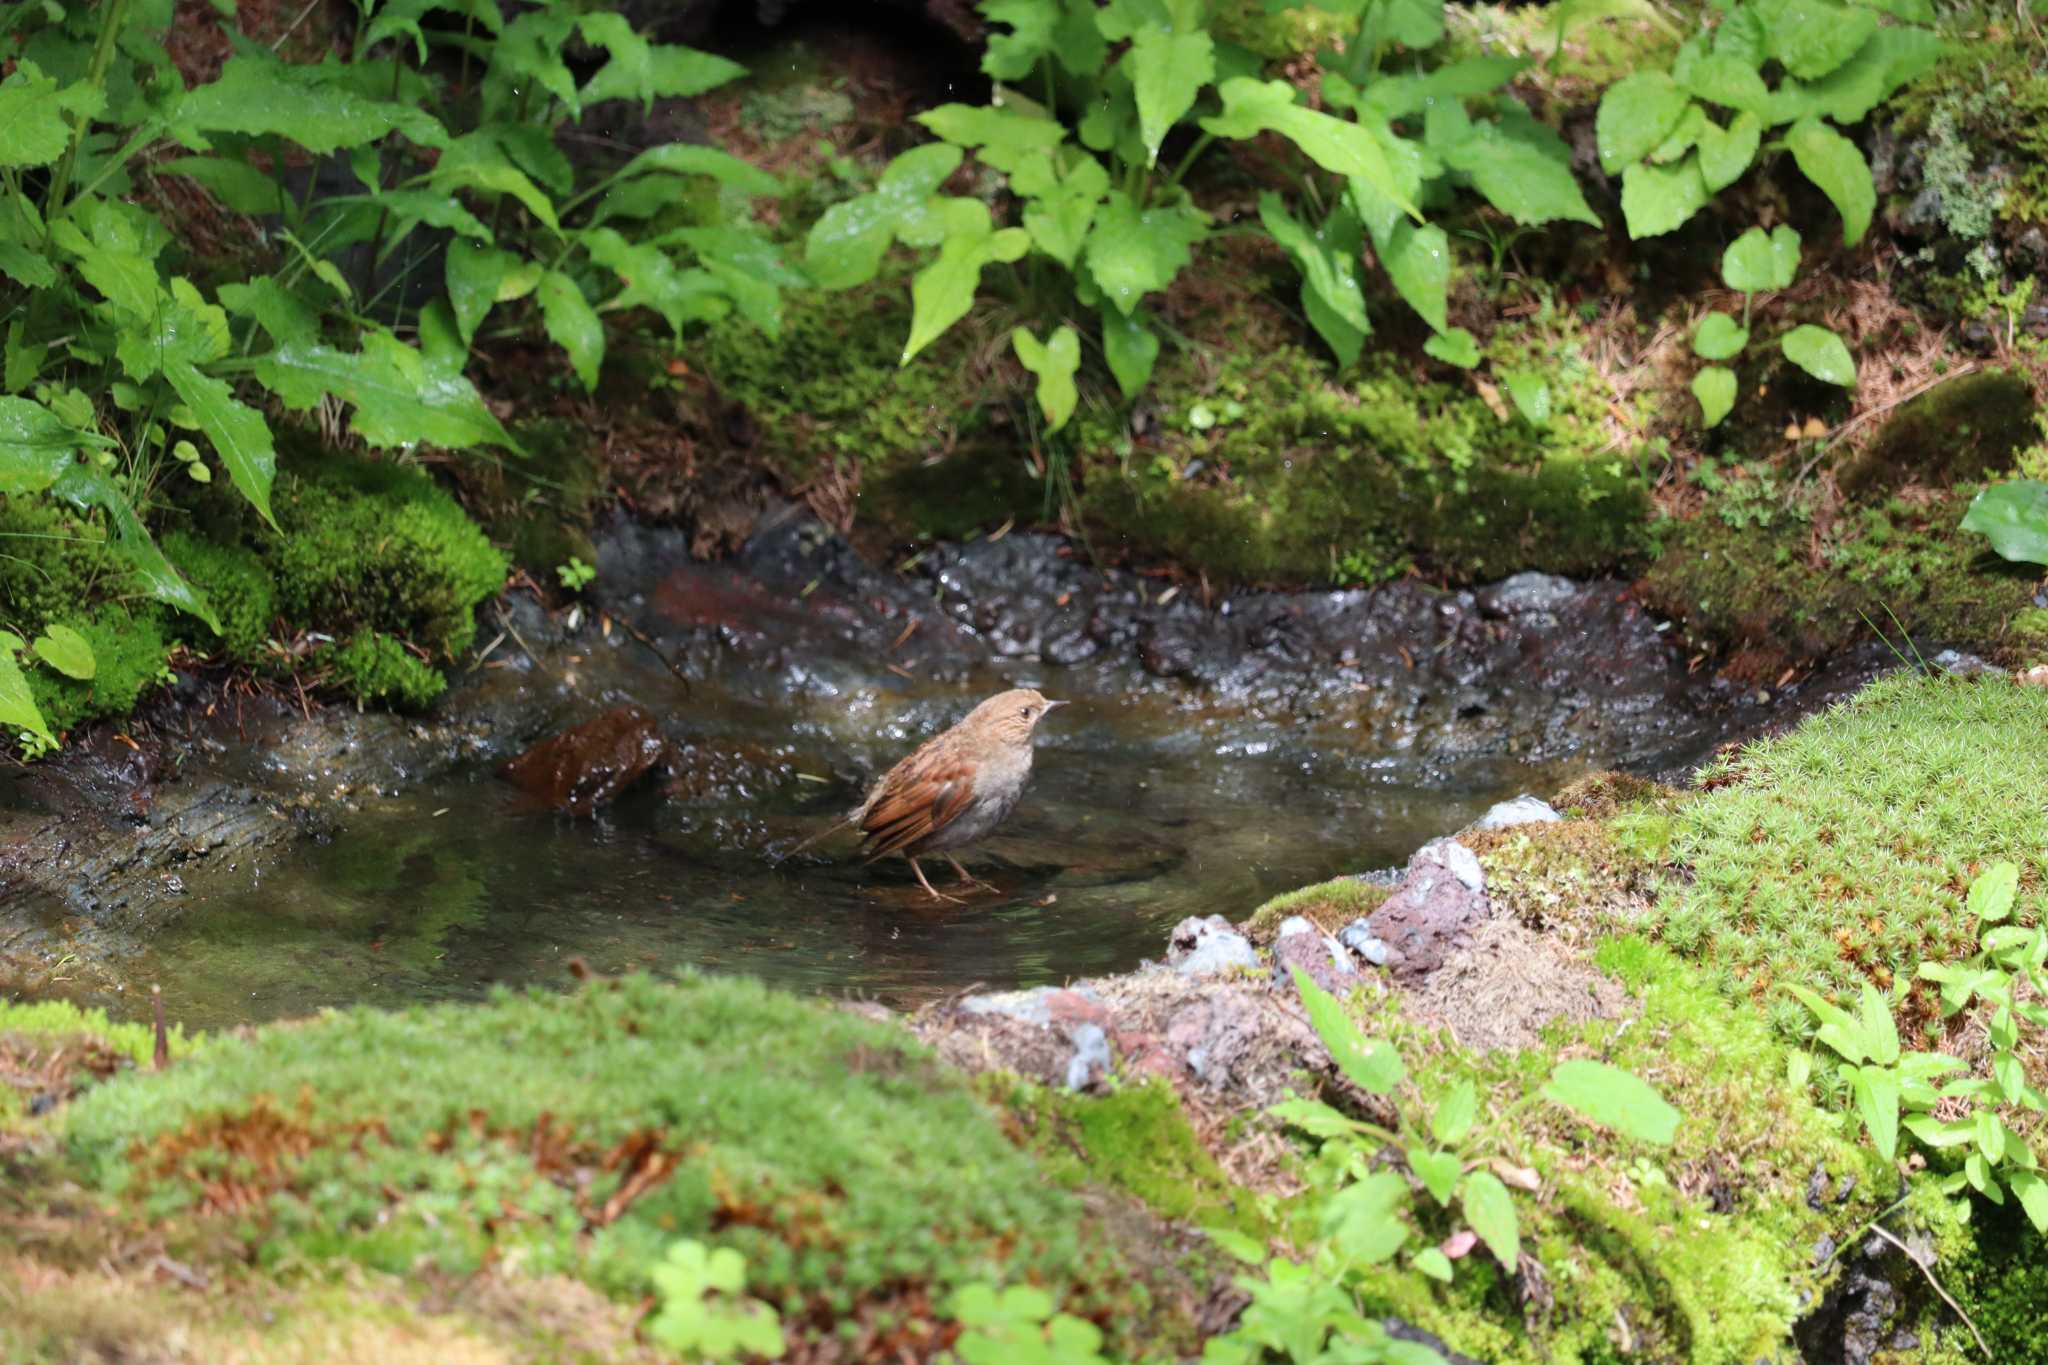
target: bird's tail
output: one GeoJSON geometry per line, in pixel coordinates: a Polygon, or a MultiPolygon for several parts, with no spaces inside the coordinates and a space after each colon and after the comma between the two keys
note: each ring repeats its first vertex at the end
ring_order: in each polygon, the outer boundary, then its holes
{"type": "Polygon", "coordinates": [[[774,856],[771,865],[778,866],[789,858],[808,849],[816,844],[840,831],[854,826],[860,815],[856,812],[804,839],[786,851],[774,856]]]}

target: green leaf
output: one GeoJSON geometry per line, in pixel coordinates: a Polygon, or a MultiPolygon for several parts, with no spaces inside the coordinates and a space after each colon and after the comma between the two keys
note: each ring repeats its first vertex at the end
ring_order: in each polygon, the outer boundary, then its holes
{"type": "Polygon", "coordinates": [[[296,209],[296,204],[284,195],[277,180],[244,161],[227,157],[189,156],[160,161],[151,167],[152,173],[189,179],[203,186],[232,211],[249,215],[285,214],[296,209]]]}
{"type": "Polygon", "coordinates": [[[1461,327],[1453,327],[1434,335],[1423,344],[1425,353],[1445,363],[1461,368],[1470,369],[1477,365],[1481,357],[1475,339],[1469,331],[1461,327]]]}
{"type": "Polygon", "coordinates": [[[1361,1131],[1363,1125],[1318,1100],[1290,1099],[1268,1106],[1266,1112],[1273,1117],[1312,1136],[1323,1139],[1346,1137],[1361,1131]]]}
{"type": "Polygon", "coordinates": [[[1437,1142],[1447,1146],[1456,1145],[1470,1131],[1477,1114],[1477,1092],[1473,1083],[1467,1080],[1458,1082],[1438,1103],[1431,1120],[1431,1131],[1437,1142]]]}
{"type": "Polygon", "coordinates": [[[1612,84],[1603,95],[1596,116],[1596,141],[1602,168],[1611,174],[1639,161],[1672,134],[1689,105],[1687,95],[1665,71],[1638,71],[1612,84]]]}
{"type": "Polygon", "coordinates": [[[934,245],[942,229],[936,189],[962,163],[961,149],[940,142],[911,149],[894,159],[882,174],[874,191],[828,208],[810,230],[806,240],[805,262],[808,272],[820,286],[830,289],[850,288],[873,278],[890,243],[905,234],[915,245],[934,245]]]}
{"type": "Polygon", "coordinates": [[[1738,383],[1734,370],[1715,365],[1705,367],[1695,375],[1690,387],[1701,407],[1703,426],[1710,428],[1719,424],[1732,410],[1737,395],[1738,383]]]}
{"type": "MultiPolygon", "coordinates": [[[[241,283],[223,284],[218,291],[220,301],[235,315],[254,319],[274,341],[296,340],[315,340],[319,324],[313,310],[301,297],[282,286],[274,276],[262,275],[241,283]]],[[[458,241],[450,244],[451,252],[465,244],[458,241]]]]}
{"type": "Polygon", "coordinates": [[[326,78],[338,74],[336,67],[289,66],[259,48],[244,47],[228,60],[218,79],[191,91],[173,106],[168,133],[193,151],[211,150],[205,134],[230,133],[253,137],[272,135],[284,137],[318,156],[368,144],[396,131],[421,147],[448,147],[448,133],[432,115],[412,104],[365,98],[326,78]]]}
{"type": "Polygon", "coordinates": [[[1895,1159],[1899,1121],[1899,1080],[1892,1072],[1881,1067],[1867,1065],[1845,1069],[1853,1072],[1852,1089],[1858,1110],[1880,1154],[1888,1161],[1895,1159]]]}
{"type": "Polygon", "coordinates": [[[1935,33],[1919,29],[1881,28],[1848,61],[1819,80],[1794,91],[1789,83],[1772,109],[1785,115],[1776,121],[1785,122],[1811,114],[1824,114],[1845,127],[1859,122],[1899,88],[1925,74],[1939,61],[1946,47],[1935,33]]]}
{"type": "Polygon", "coordinates": [[[603,47],[611,58],[580,91],[578,97],[584,106],[611,99],[633,99],[648,104],[655,98],[685,98],[698,95],[745,75],[745,68],[727,59],[678,45],[656,45],[634,31],[631,23],[619,13],[585,13],[578,18],[578,29],[585,40],[603,47]]]}
{"type": "MultiPolygon", "coordinates": [[[[2048,483],[2020,479],[1994,485],[1983,490],[1974,497],[1960,527],[1986,535],[1995,551],[2006,560],[2048,566],[2048,483]]],[[[7,447],[4,399],[0,399],[0,469],[4,469],[7,447]]]]}
{"type": "Polygon", "coordinates": [[[1398,1052],[1383,1042],[1365,1040],[1338,1001],[1297,967],[1291,973],[1308,1017],[1339,1070],[1354,1084],[1372,1094],[1391,1094],[1406,1073],[1398,1052]]]}
{"type": "MultiPolygon", "coordinates": [[[[608,312],[641,306],[652,308],[662,316],[678,340],[689,323],[716,320],[727,315],[732,307],[725,288],[708,269],[679,269],[667,253],[652,244],[630,242],[611,228],[600,228],[583,233],[583,242],[593,262],[620,275],[626,286],[602,305],[601,311],[608,312]]],[[[498,301],[507,301],[507,291],[515,287],[521,276],[516,272],[499,285],[498,301]]]]}
{"type": "Polygon", "coordinates": [[[779,335],[782,314],[781,297],[783,289],[808,285],[808,279],[785,262],[782,247],[750,223],[719,226],[687,228],[668,233],[657,239],[656,246],[687,245],[729,294],[741,314],[772,337],[779,335]]]}
{"type": "Polygon", "coordinates": [[[202,373],[181,359],[166,364],[164,372],[180,400],[197,420],[235,486],[273,529],[278,527],[269,504],[276,462],[271,432],[261,412],[235,399],[230,385],[222,379],[202,373]]]}
{"type": "Polygon", "coordinates": [[[145,591],[153,598],[204,620],[218,635],[221,627],[204,594],[179,574],[152,539],[123,492],[106,471],[97,466],[72,463],[52,487],[53,494],[81,508],[98,507],[106,512],[115,532],[114,549],[126,561],[145,591]]]}
{"type": "Polygon", "coordinates": [[[1895,1025],[1888,1002],[1870,982],[1862,983],[1860,1003],[1860,1022],[1865,1052],[1872,1061],[1883,1066],[1892,1066],[1899,1060],[1900,1048],[1895,1025]]]}
{"type": "Polygon", "coordinates": [[[407,37],[412,37],[417,61],[424,66],[428,57],[426,39],[419,21],[431,11],[445,11],[473,19],[488,32],[494,34],[503,31],[503,21],[494,0],[384,0],[376,7],[375,16],[357,40],[356,51],[364,54],[382,41],[407,37]]]}
{"type": "Polygon", "coordinates": [[[2016,1196],[2021,1207],[2038,1234],[2048,1235],[2048,1182],[2033,1171],[2018,1170],[2007,1173],[2007,1184],[2016,1196]]]}
{"type": "Polygon", "coordinates": [[[1298,102],[1296,89],[1284,80],[1262,81],[1246,77],[1227,79],[1218,88],[1224,107],[1222,115],[1200,120],[1202,128],[1214,136],[1245,140],[1268,130],[1281,134],[1319,166],[1336,174],[1362,178],[1418,221],[1422,219],[1411,194],[1400,183],[1378,138],[1366,126],[1310,109],[1298,102]]]}
{"type": "Polygon", "coordinates": [[[1856,383],[1856,367],[1845,345],[1833,331],[1815,325],[1804,324],[1787,333],[1781,340],[1781,348],[1785,356],[1810,374],[1826,382],[1846,387],[1854,387],[1856,383]]]}
{"type": "Polygon", "coordinates": [[[1455,148],[1442,153],[1447,164],[1469,175],[1475,188],[1497,208],[1525,227],[1552,221],[1575,221],[1598,227],[1601,221],[1587,203],[1570,167],[1569,150],[1556,133],[1527,116],[1509,114],[1494,122],[1475,122],[1468,137],[1455,148]]]}
{"type": "Polygon", "coordinates": [[[899,362],[905,364],[968,312],[971,307],[982,269],[988,264],[1018,260],[1029,248],[1029,235],[1021,228],[994,229],[988,207],[977,199],[949,198],[940,207],[946,235],[936,259],[917,273],[912,282],[913,315],[910,335],[899,362]]]}
{"type": "Polygon", "coordinates": [[[97,669],[96,659],[88,641],[74,627],[52,622],[45,627],[44,633],[34,641],[32,648],[36,656],[51,667],[73,679],[88,681],[95,677],[97,669]]]}
{"type": "Polygon", "coordinates": [[[1855,144],[1813,116],[1796,122],[1783,139],[1803,174],[1833,202],[1844,219],[1844,245],[1855,246],[1867,231],[1875,205],[1875,191],[1868,164],[1855,144]]]}
{"type": "Polygon", "coordinates": [[[71,128],[65,117],[90,118],[98,113],[104,102],[100,92],[87,82],[79,82],[60,88],[58,80],[45,76],[33,61],[18,60],[14,71],[0,85],[0,168],[41,166],[56,161],[70,144],[71,128]]]}
{"type": "Polygon", "coordinates": [[[1722,278],[1729,288],[1748,293],[1787,288],[1795,277],[1800,257],[1800,237],[1796,230],[1781,224],[1768,235],[1760,227],[1748,229],[1725,249],[1722,261],[1722,278]]]}
{"type": "Polygon", "coordinates": [[[1061,325],[1047,342],[1041,343],[1024,327],[1013,328],[1012,343],[1021,365],[1037,377],[1036,396],[1050,432],[1060,431],[1071,417],[1079,399],[1074,377],[1080,365],[1079,337],[1072,326],[1061,325]]]}
{"type": "MultiPolygon", "coordinates": [[[[652,148],[637,155],[618,171],[617,179],[623,181],[659,174],[678,176],[705,176],[754,197],[770,197],[782,194],[783,184],[773,175],[740,158],[716,148],[684,143],[669,143],[652,148]]],[[[960,160],[956,150],[947,168],[933,182],[943,179],[960,160]]],[[[907,153],[896,162],[903,162],[914,154],[907,153]]],[[[889,183],[889,172],[885,171],[882,180],[889,183]]]]}
{"type": "Polygon", "coordinates": [[[1631,238],[1639,239],[1672,231],[1692,217],[1710,198],[1695,153],[1667,167],[1640,162],[1630,166],[1623,173],[1622,207],[1631,238]]]}
{"type": "Polygon", "coordinates": [[[35,702],[25,675],[16,660],[12,649],[0,649],[0,725],[13,726],[30,732],[48,744],[54,745],[56,740],[35,702]]]}
{"type": "Polygon", "coordinates": [[[1381,263],[1400,296],[1435,332],[1442,333],[1446,323],[1448,289],[1452,260],[1447,234],[1434,224],[1418,226],[1404,218],[1396,219],[1376,249],[1381,263]]]}
{"type": "Polygon", "coordinates": [[[1312,232],[1292,217],[1277,194],[1267,191],[1259,199],[1260,219],[1272,239],[1291,255],[1303,275],[1303,298],[1312,322],[1345,367],[1355,362],[1370,328],[1358,274],[1363,229],[1345,205],[1332,210],[1321,231],[1312,232]]]}
{"type": "Polygon", "coordinates": [[[1877,28],[1876,18],[1863,9],[1850,9],[1822,0],[1758,0],[1754,7],[1764,26],[1767,54],[1778,59],[1791,75],[1805,81],[1823,77],[1850,59],[1870,38],[1877,28]]]}
{"type": "Polygon", "coordinates": [[[979,7],[984,18],[990,23],[1010,26],[1010,33],[990,32],[981,62],[984,73],[999,81],[1016,82],[1028,77],[1036,64],[1052,47],[1055,29],[1062,17],[1058,0],[984,0],[979,7]]]}
{"type": "Polygon", "coordinates": [[[431,358],[384,332],[365,332],[359,352],[352,354],[314,343],[288,342],[256,360],[255,374],[289,409],[306,410],[329,394],[355,406],[349,429],[378,448],[410,448],[424,443],[456,450],[492,445],[515,451],[519,448],[461,371],[461,356],[431,358]]]}
{"type": "Polygon", "coordinates": [[[1032,153],[1049,152],[1065,140],[1066,130],[1061,124],[1049,118],[1021,113],[1014,109],[948,103],[914,117],[943,140],[958,146],[978,150],[981,161],[1013,175],[1032,153]]]}
{"type": "Polygon", "coordinates": [[[1710,193],[1717,192],[1741,177],[1754,160],[1761,143],[1762,122],[1755,113],[1743,112],[1737,116],[1725,130],[1709,119],[1701,128],[1697,142],[1700,170],[1704,184],[1710,193]]]}
{"type": "Polygon", "coordinates": [[[1625,1070],[1592,1059],[1571,1059],[1558,1063],[1542,1092],[1544,1097],[1635,1140],[1666,1146],[1673,1140],[1681,1115],[1651,1085],[1625,1070]]]}
{"type": "Polygon", "coordinates": [[[1442,37],[1445,29],[1444,0],[1384,0],[1381,15],[1387,36],[1411,49],[1419,51],[1435,45],[1442,37]]]}
{"type": "Polygon", "coordinates": [[[605,352],[605,337],[603,324],[575,281],[559,271],[546,271],[535,288],[544,327],[549,337],[567,353],[574,371],[587,392],[594,390],[605,352]]]}
{"type": "Polygon", "coordinates": [[[1428,1247],[1416,1253],[1410,1262],[1418,1271],[1441,1283],[1451,1283],[1454,1277],[1454,1268],[1448,1257],[1437,1247],[1428,1247]]]}
{"type": "Polygon", "coordinates": [[[21,397],[0,397],[0,494],[12,496],[37,493],[51,487],[70,465],[82,442],[77,431],[40,403],[21,397]]]}
{"type": "Polygon", "coordinates": [[[1709,53],[1701,56],[1673,73],[1679,85],[1692,95],[1713,104],[1742,111],[1761,113],[1769,98],[1769,91],[1755,67],[1729,55],[1709,53]]]}
{"type": "Polygon", "coordinates": [[[38,251],[16,242],[0,239],[0,274],[5,274],[27,288],[35,290],[46,289],[57,281],[56,268],[38,251]]]}
{"type": "Polygon", "coordinates": [[[1205,216],[1190,204],[1156,205],[1141,211],[1121,189],[1108,193],[1085,247],[1085,262],[1090,275],[1109,303],[1129,314],[1147,294],[1165,288],[1190,261],[1192,245],[1205,233],[1205,216]]]}
{"type": "Polygon", "coordinates": [[[1706,315],[1696,329],[1693,340],[1693,349],[1696,354],[1708,360],[1726,360],[1740,353],[1747,344],[1750,332],[1736,322],[1730,315],[1716,311],[1706,315]]]}
{"type": "Polygon", "coordinates": [[[1463,1184],[1462,1205],[1467,1221],[1507,1273],[1513,1276],[1518,1268],[1519,1246],[1518,1220],[1510,1193],[1497,1177],[1484,1170],[1476,1170],[1467,1175],[1463,1184]]]}
{"type": "Polygon", "coordinates": [[[1397,1212],[1409,1202],[1410,1194],[1406,1182],[1392,1171],[1378,1170],[1341,1189],[1325,1203],[1322,1220],[1324,1230],[1345,1254],[1364,1265],[1375,1265],[1392,1258],[1410,1233],[1397,1212]]]}
{"type": "Polygon", "coordinates": [[[1541,428],[1548,424],[1551,414],[1551,392],[1546,378],[1539,371],[1503,371],[1500,376],[1521,415],[1534,427],[1541,428]]]}
{"type": "Polygon", "coordinates": [[[1420,1147],[1409,1147],[1405,1155],[1410,1168],[1426,1189],[1439,1204],[1449,1206],[1455,1194],[1462,1171],[1462,1162],[1455,1152],[1435,1151],[1420,1147]]]}
{"type": "Polygon", "coordinates": [[[552,198],[509,158],[496,139],[475,133],[459,138],[444,151],[428,179],[428,190],[448,195],[465,190],[509,196],[551,231],[559,231],[559,220],[552,198]]]}
{"type": "Polygon", "coordinates": [[[1208,33],[1199,26],[1174,29],[1155,23],[1138,28],[1121,63],[1131,79],[1148,166],[1156,165],[1159,148],[1175,124],[1190,110],[1198,93],[1215,75],[1213,43],[1208,33]]]}
{"type": "MultiPolygon", "coordinates": [[[[2008,860],[2003,860],[1985,869],[1972,882],[1968,892],[1966,907],[1971,915],[1986,924],[2004,920],[2015,904],[2019,875],[2018,865],[2008,860]]],[[[1963,524],[1966,529],[1978,529],[1970,527],[1967,518],[1963,524]]],[[[1972,513],[1976,510],[1973,502],[1972,513]]]]}
{"type": "Polygon", "coordinates": [[[1126,399],[1135,398],[1149,382],[1160,348],[1160,343],[1143,309],[1136,309],[1127,314],[1106,302],[1100,308],[1105,360],[1126,399]]]}
{"type": "Polygon", "coordinates": [[[1097,159],[1082,156],[1057,184],[1042,195],[1025,200],[1021,222],[1039,250],[1069,269],[1074,268],[1103,197],[1109,187],[1109,176],[1097,159]]]}
{"type": "Polygon", "coordinates": [[[446,286],[461,341],[467,347],[481,322],[498,300],[498,290],[505,278],[520,262],[511,252],[478,244],[461,237],[449,241],[446,254],[445,277],[446,286]]]}

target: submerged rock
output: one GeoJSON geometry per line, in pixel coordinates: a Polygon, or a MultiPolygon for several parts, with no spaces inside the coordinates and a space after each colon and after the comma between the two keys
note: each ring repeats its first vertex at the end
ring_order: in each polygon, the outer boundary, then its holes
{"type": "Polygon", "coordinates": [[[653,715],[629,703],[538,743],[501,766],[498,775],[559,811],[586,816],[607,804],[654,767],[666,746],[653,715]]]}

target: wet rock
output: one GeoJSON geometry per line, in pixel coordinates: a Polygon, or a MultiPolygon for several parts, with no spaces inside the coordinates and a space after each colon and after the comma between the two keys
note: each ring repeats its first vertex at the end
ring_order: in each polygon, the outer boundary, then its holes
{"type": "Polygon", "coordinates": [[[1399,888],[1366,920],[1373,935],[1387,945],[1389,971],[1404,984],[1416,983],[1440,966],[1454,949],[1467,943],[1469,932],[1486,918],[1491,910],[1484,892],[1484,876],[1475,856],[1455,840],[1436,840],[1416,852],[1399,888]]]}
{"type": "Polygon", "coordinates": [[[1065,1081],[1070,1090],[1085,1090],[1098,1083],[1108,1075],[1112,1064],[1112,1056],[1107,1036],[1100,1026],[1090,1023],[1080,1025],[1073,1029],[1070,1038],[1074,1046],[1074,1056],[1069,1060],[1065,1081]]]}
{"type": "Polygon", "coordinates": [[[1815,1309],[1796,1325],[1793,1333],[1805,1359],[1840,1362],[1844,1365],[1872,1365],[1890,1334],[1890,1322],[1901,1305],[1893,1265],[1906,1270],[1891,1243],[1874,1236],[1866,1239],[1815,1309]]]}
{"type": "Polygon", "coordinates": [[[1205,918],[1190,917],[1177,924],[1171,934],[1166,961],[1176,972],[1191,976],[1209,975],[1237,968],[1255,969],[1262,964],[1256,948],[1223,917],[1213,915],[1205,918]]]}
{"type": "Polygon", "coordinates": [[[1368,920],[1361,916],[1346,925],[1337,933],[1339,942],[1370,964],[1376,967],[1385,966],[1389,958],[1389,950],[1386,944],[1373,934],[1368,920]]]}
{"type": "Polygon", "coordinates": [[[1497,617],[1507,617],[1552,614],[1581,594],[1579,585],[1563,577],[1531,571],[1516,574],[1477,594],[1482,611],[1497,617]]]}
{"type": "Polygon", "coordinates": [[[1492,806],[1470,827],[1474,830],[1493,830],[1533,823],[1559,822],[1563,817],[1548,803],[1537,797],[1524,793],[1511,799],[1499,802],[1492,806]]]}
{"type": "Polygon", "coordinates": [[[1358,975],[1349,951],[1336,939],[1325,933],[1304,917],[1293,916],[1281,922],[1272,945],[1275,979],[1290,982],[1292,971],[1298,968],[1325,991],[1341,994],[1357,983],[1358,975]]]}
{"type": "Polygon", "coordinates": [[[587,816],[610,802],[653,768],[663,755],[665,744],[654,717],[641,707],[623,705],[543,741],[500,766],[499,775],[556,810],[587,816]]]}
{"type": "Polygon", "coordinates": [[[1929,661],[1934,668],[1958,677],[1968,677],[2002,671],[1978,655],[1953,649],[1943,649],[1929,661]]]}

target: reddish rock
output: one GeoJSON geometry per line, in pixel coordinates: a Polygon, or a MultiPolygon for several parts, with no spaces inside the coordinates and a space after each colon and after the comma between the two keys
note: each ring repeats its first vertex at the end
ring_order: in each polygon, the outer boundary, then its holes
{"type": "Polygon", "coordinates": [[[660,760],[666,746],[654,718],[642,708],[631,704],[618,707],[591,720],[542,741],[500,767],[499,775],[556,810],[588,816],[641,778],[660,760]]]}
{"type": "Polygon", "coordinates": [[[1404,985],[1417,984],[1438,968],[1452,952],[1468,943],[1471,931],[1490,916],[1490,905],[1484,891],[1483,875],[1471,852],[1453,841],[1440,839],[1422,847],[1413,857],[1399,889],[1368,918],[1369,931],[1389,948],[1387,966],[1394,979],[1404,985]]]}

